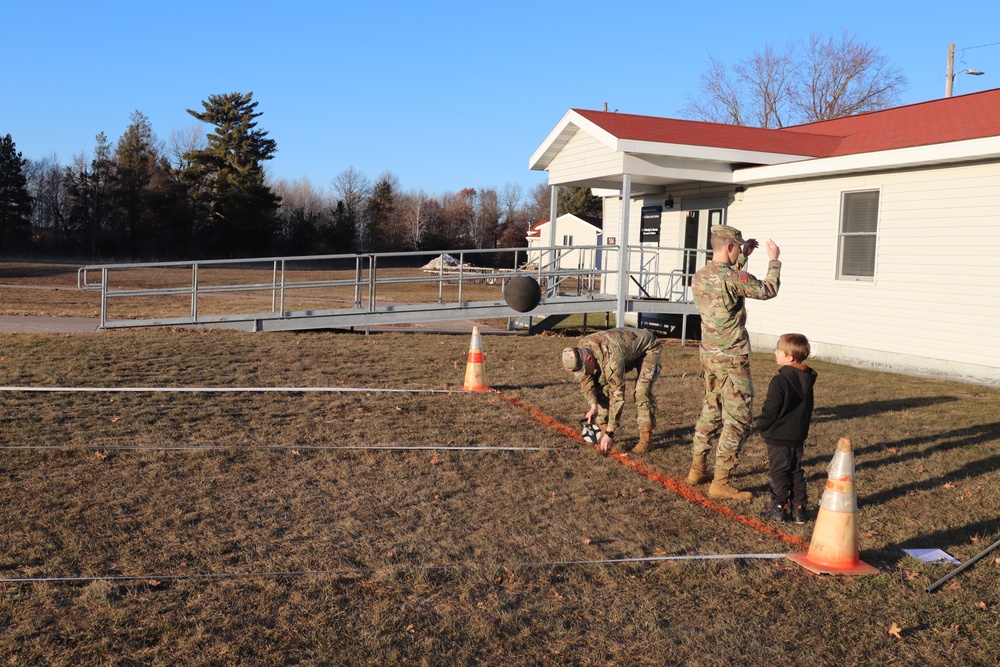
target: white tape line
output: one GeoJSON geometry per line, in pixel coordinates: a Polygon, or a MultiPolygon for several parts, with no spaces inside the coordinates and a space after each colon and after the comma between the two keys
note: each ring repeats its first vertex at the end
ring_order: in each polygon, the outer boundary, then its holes
{"type": "Polygon", "coordinates": [[[0,583],[77,583],[99,581],[168,581],[206,579],[227,579],[261,577],[266,578],[374,574],[380,571],[423,571],[446,570],[467,570],[485,567],[525,568],[634,563],[670,561],[726,560],[749,559],[784,559],[786,554],[745,554],[666,556],[596,560],[541,562],[513,564],[467,565],[453,565],[344,569],[309,571],[225,573],[203,573],[156,575],[120,575],[77,577],[50,577],[0,578],[0,583]]]}
{"type": "Polygon", "coordinates": [[[224,446],[216,445],[194,446],[101,446],[91,445],[85,446],[63,445],[22,445],[20,446],[0,446],[0,452],[7,450],[51,450],[70,451],[81,449],[92,451],[192,451],[223,450],[250,451],[262,450],[267,451],[273,450],[281,451],[350,450],[400,451],[411,450],[456,451],[526,451],[530,452],[541,451],[576,452],[590,450],[556,447],[463,446],[391,446],[370,445],[292,446],[238,445],[224,446]]]}
{"type": "Polygon", "coordinates": [[[282,392],[289,393],[315,393],[319,392],[332,393],[340,392],[381,393],[483,393],[470,391],[463,389],[403,389],[336,387],[38,387],[0,386],[0,392],[73,392],[82,393],[91,392],[95,393],[124,392],[201,393],[240,393],[282,392]]]}

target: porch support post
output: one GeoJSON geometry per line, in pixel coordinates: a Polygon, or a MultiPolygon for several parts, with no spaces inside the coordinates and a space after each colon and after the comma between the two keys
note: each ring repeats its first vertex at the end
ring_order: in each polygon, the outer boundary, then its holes
{"type": "Polygon", "coordinates": [[[618,259],[619,263],[616,320],[616,327],[624,326],[624,320],[628,288],[630,259],[629,246],[629,218],[631,203],[631,185],[632,181],[631,174],[625,173],[623,177],[621,213],[621,223],[619,233],[619,248],[618,259]]]}
{"type": "MultiPolygon", "coordinates": [[[[549,270],[556,270],[557,254],[555,249],[557,234],[556,223],[558,207],[558,186],[552,185],[550,189],[549,241],[548,244],[553,249],[549,251],[549,270]]],[[[548,278],[547,285],[546,294],[549,298],[555,296],[558,279],[553,275],[548,278]]]]}

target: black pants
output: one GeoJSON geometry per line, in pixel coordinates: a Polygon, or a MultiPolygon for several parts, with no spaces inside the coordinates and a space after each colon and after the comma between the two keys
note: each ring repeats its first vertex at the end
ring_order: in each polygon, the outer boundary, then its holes
{"type": "Polygon", "coordinates": [[[802,464],[804,449],[802,445],[795,447],[779,446],[767,444],[767,449],[772,502],[783,505],[791,501],[791,505],[806,505],[806,486],[802,464]]]}

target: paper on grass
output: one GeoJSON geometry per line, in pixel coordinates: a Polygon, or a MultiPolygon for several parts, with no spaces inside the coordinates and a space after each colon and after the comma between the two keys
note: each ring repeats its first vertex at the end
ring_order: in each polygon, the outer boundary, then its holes
{"type": "Polygon", "coordinates": [[[932,564],[941,563],[960,564],[960,561],[956,559],[949,554],[940,549],[903,549],[905,553],[923,562],[932,564]]]}

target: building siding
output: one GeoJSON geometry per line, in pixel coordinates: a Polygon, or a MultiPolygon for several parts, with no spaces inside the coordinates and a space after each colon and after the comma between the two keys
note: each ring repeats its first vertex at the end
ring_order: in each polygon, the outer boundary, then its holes
{"type": "MultiPolygon", "coordinates": [[[[1000,280],[995,269],[975,256],[976,248],[1000,246],[1000,165],[982,164],[751,187],[729,210],[729,223],[763,242],[772,237],[782,249],[782,287],[777,299],[750,304],[749,330],[760,343],[768,346],[781,332],[800,331],[812,339],[817,355],[837,361],[860,360],[876,367],[884,360],[906,369],[932,372],[935,368],[956,379],[1000,383],[1000,308],[995,307],[1000,280]],[[880,190],[875,279],[871,282],[836,280],[837,242],[841,192],[869,189],[880,190]]],[[[751,257],[751,272],[761,274],[766,267],[764,248],[751,257]]]]}
{"type": "Polygon", "coordinates": [[[549,184],[553,185],[590,177],[597,175],[613,175],[621,173],[623,154],[615,152],[588,133],[577,131],[553,160],[549,166],[549,184]]]}

